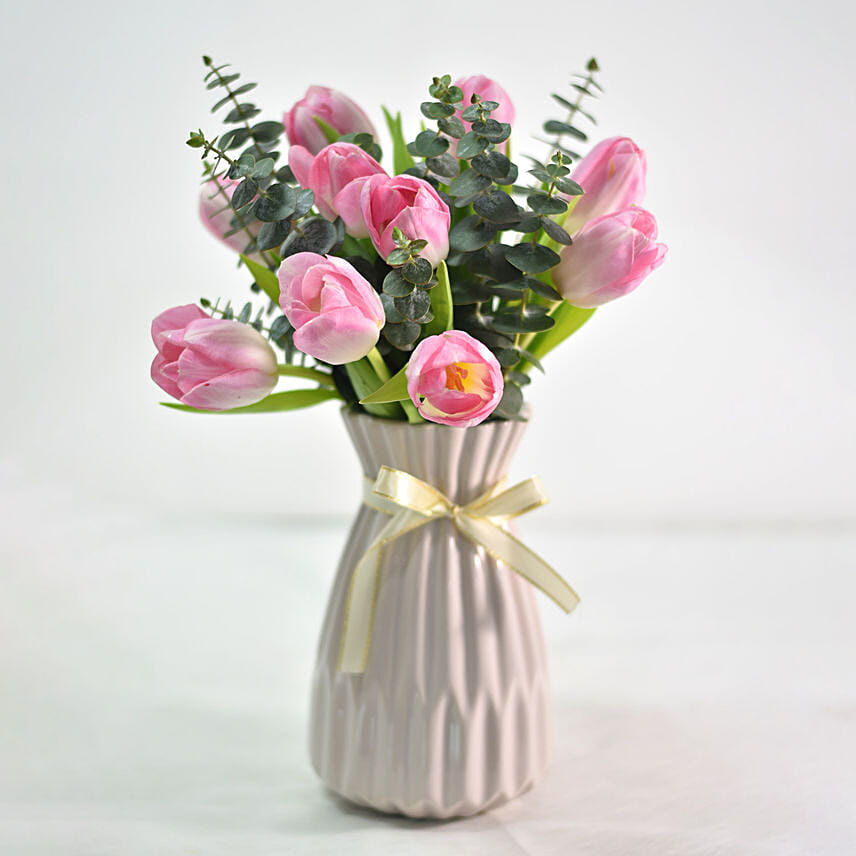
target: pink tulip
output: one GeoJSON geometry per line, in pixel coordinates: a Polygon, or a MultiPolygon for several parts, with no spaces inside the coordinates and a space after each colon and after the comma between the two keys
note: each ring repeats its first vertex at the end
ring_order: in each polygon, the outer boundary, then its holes
{"type": "Polygon", "coordinates": [[[314,154],[320,152],[329,142],[322,129],[315,120],[316,117],[342,135],[350,133],[368,133],[377,139],[377,132],[366,114],[355,102],[339,91],[323,86],[310,86],[303,98],[296,103],[284,116],[283,122],[290,144],[303,146],[314,154]]]}
{"type": "Polygon", "coordinates": [[[277,361],[271,346],[253,327],[237,321],[211,318],[197,306],[190,304],[169,309],[157,316],[152,323],[152,337],[158,352],[151,366],[151,378],[166,392],[183,403],[200,409],[220,411],[252,404],[266,397],[277,383],[277,361]]]}
{"type": "Polygon", "coordinates": [[[456,427],[469,427],[479,424],[493,412],[502,397],[504,384],[501,367],[493,353],[482,343],[463,331],[452,330],[425,339],[417,345],[407,365],[406,373],[408,393],[422,416],[429,421],[456,427]]]}
{"type": "Polygon", "coordinates": [[[640,205],[644,200],[646,188],[646,158],[644,152],[628,137],[616,137],[600,141],[576,166],[571,176],[586,192],[580,197],[572,197],[577,200],[563,227],[572,234],[580,229],[584,224],[602,216],[640,205]]]}
{"type": "Polygon", "coordinates": [[[368,354],[378,341],[379,332],[385,321],[385,314],[379,297],[370,284],[352,265],[340,258],[302,251],[286,258],[278,270],[281,308],[294,328],[294,343],[297,348],[319,360],[335,365],[356,361],[368,354]]]}
{"type": "Polygon", "coordinates": [[[575,306],[586,308],[596,307],[633,291],[649,273],[661,265],[667,252],[666,245],[654,242],[657,236],[657,224],[652,214],[642,208],[631,208],[620,212],[606,215],[587,223],[576,236],[573,244],[562,249],[560,262],[552,271],[553,282],[565,300],[575,306]]]}
{"type": "Polygon", "coordinates": [[[293,146],[289,152],[289,164],[300,185],[315,192],[315,204],[326,219],[332,221],[341,216],[348,234],[358,238],[364,238],[369,236],[361,208],[360,197],[362,186],[368,176],[379,174],[386,176],[386,172],[370,155],[358,146],[350,143],[332,143],[315,155],[302,146],[293,146]]]}
{"type": "MultiPolygon", "coordinates": [[[[515,108],[510,98],[504,89],[495,81],[483,75],[474,75],[458,79],[455,83],[463,92],[463,106],[458,115],[471,103],[472,94],[478,94],[482,101],[494,101],[500,105],[489,117],[501,123],[513,124],[515,117],[515,108]]],[[[507,141],[501,145],[503,152],[508,145],[507,141]]],[[[469,131],[471,123],[464,121],[465,126],[469,131]]]]}
{"type": "Polygon", "coordinates": [[[435,267],[448,255],[450,218],[449,208],[436,191],[427,181],[413,176],[403,175],[392,177],[374,175],[365,180],[361,193],[362,214],[370,237],[379,254],[386,259],[395,248],[393,232],[396,227],[410,240],[423,239],[429,243],[419,254],[435,267]]]}
{"type": "MultiPolygon", "coordinates": [[[[250,242],[258,233],[262,224],[255,220],[248,224],[248,230],[242,230],[228,237],[223,236],[233,228],[231,222],[234,213],[229,204],[235,189],[240,182],[222,176],[207,182],[202,187],[199,199],[199,216],[208,231],[223,243],[239,253],[243,253],[250,242]],[[226,196],[217,190],[216,181],[226,196]]],[[[255,259],[257,254],[251,254],[255,259]]]]}

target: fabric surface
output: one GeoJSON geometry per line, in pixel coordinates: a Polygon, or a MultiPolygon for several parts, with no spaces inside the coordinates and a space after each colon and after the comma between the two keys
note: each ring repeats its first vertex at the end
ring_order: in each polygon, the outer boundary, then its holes
{"type": "Polygon", "coordinates": [[[669,856],[851,854],[856,851],[856,630],[854,620],[856,533],[839,528],[580,531],[540,528],[534,516],[520,525],[528,543],[562,572],[583,598],[570,618],[541,598],[554,689],[556,730],[554,761],[546,778],[523,798],[485,815],[441,824],[381,816],[349,806],[323,790],[309,764],[305,748],[308,687],[317,635],[347,522],[187,515],[169,520],[138,508],[110,508],[60,490],[7,483],[0,496],[5,529],[0,536],[0,853],[12,856],[190,856],[242,856],[399,853],[510,856],[669,856]]]}

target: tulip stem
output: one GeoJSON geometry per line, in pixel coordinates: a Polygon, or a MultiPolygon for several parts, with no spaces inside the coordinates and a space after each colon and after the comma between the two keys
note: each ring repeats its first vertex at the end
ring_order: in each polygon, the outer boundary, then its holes
{"type": "MultiPolygon", "coordinates": [[[[381,384],[383,384],[390,380],[392,376],[380,352],[374,347],[367,355],[367,359],[380,380],[381,384]]],[[[404,411],[409,423],[414,424],[419,423],[424,421],[412,401],[408,398],[399,402],[404,411]]]]}
{"type": "Polygon", "coordinates": [[[304,378],[315,382],[324,387],[335,389],[336,387],[331,374],[321,371],[317,369],[289,364],[279,364],[277,368],[279,376],[286,376],[304,378]]]}

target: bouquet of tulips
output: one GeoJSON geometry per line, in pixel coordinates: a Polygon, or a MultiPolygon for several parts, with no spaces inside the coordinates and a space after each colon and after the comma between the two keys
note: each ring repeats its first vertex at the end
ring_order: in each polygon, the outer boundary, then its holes
{"type": "Polygon", "coordinates": [[[581,327],[600,305],[631,292],[665,257],[654,217],[641,207],[645,191],[645,155],[629,138],[603,139],[583,158],[574,149],[588,139],[580,124],[595,121],[583,106],[600,91],[594,59],[572,81],[569,95],[552,94],[564,114],[543,124],[547,155],[523,173],[511,158],[513,102],[499,84],[485,76],[433,78],[421,109],[423,127],[411,142],[405,137],[401,114],[383,110],[391,139],[391,158],[383,158],[376,129],[364,111],[342,92],[315,85],[280,120],[258,121],[259,108],[245,97],[257,84],[239,82],[240,75],[205,56],[207,86],[218,98],[213,111],[225,110],[226,130],[215,137],[194,130],[186,144],[201,151],[204,167],[199,216],[210,232],[239,254],[260,306],[250,301],[239,311],[209,298],[163,311],[151,325],[157,353],[150,372],[157,385],[180,402],[168,404],[179,409],[252,413],[296,409],[336,398],[379,417],[466,427],[491,419],[521,419],[524,387],[546,354],[581,327]],[[280,377],[295,379],[300,387],[274,392],[280,377]],[[281,155],[283,133],[288,141],[287,158],[281,155]]]}

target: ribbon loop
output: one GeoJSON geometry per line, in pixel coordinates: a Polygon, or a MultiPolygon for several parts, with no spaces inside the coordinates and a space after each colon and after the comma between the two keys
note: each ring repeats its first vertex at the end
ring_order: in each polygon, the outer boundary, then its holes
{"type": "Polygon", "coordinates": [[[554,569],[504,528],[507,521],[541,506],[548,501],[538,478],[531,478],[506,489],[502,481],[465,506],[458,506],[436,488],[408,473],[382,466],[374,483],[367,479],[363,498],[366,505],[391,517],[353,570],[346,603],[339,666],[341,672],[364,672],[370,647],[381,556],[385,546],[402,535],[438,518],[448,517],[463,535],[498,561],[503,563],[548,595],[566,612],[571,612],[580,601],[576,593],[554,569]]]}

